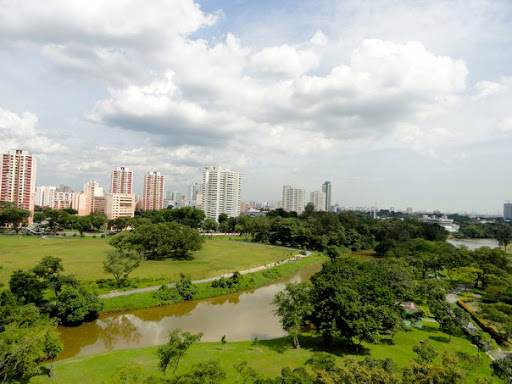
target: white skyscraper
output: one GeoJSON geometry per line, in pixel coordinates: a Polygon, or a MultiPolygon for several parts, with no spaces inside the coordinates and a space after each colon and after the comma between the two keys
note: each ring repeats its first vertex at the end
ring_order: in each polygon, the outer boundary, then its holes
{"type": "Polygon", "coordinates": [[[293,186],[289,185],[283,186],[282,206],[284,210],[289,212],[294,211],[300,214],[304,211],[306,191],[303,189],[298,189],[293,186]]]}
{"type": "Polygon", "coordinates": [[[203,201],[202,206],[206,216],[216,220],[221,213],[225,213],[229,217],[239,217],[241,208],[241,176],[239,172],[232,171],[216,166],[206,166],[203,175],[203,201]]]}
{"type": "Polygon", "coordinates": [[[36,192],[35,205],[43,207],[53,207],[55,196],[56,191],[56,187],[54,186],[39,186],[36,188],[36,192]]]}
{"type": "Polygon", "coordinates": [[[314,192],[310,192],[310,201],[314,206],[316,211],[324,211],[326,206],[325,201],[325,193],[321,191],[312,191],[314,192]]]}

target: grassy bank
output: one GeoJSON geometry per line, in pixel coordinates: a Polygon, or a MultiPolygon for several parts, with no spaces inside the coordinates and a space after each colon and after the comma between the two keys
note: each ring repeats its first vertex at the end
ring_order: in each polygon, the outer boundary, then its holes
{"type": "MultiPolygon", "coordinates": [[[[325,256],[318,254],[312,255],[293,262],[289,262],[269,269],[245,275],[243,275],[241,283],[231,288],[213,288],[211,282],[205,283],[197,284],[198,291],[193,299],[204,299],[259,287],[272,282],[277,279],[291,274],[306,266],[326,260],[325,256]]],[[[106,299],[101,299],[104,304],[103,312],[138,309],[152,307],[179,302],[181,301],[175,293],[175,289],[171,287],[170,292],[170,300],[164,300],[158,296],[155,292],[149,292],[134,294],[106,299]]],[[[235,271],[232,268],[231,272],[235,271]]]]}
{"type": "MultiPolygon", "coordinates": [[[[334,355],[340,365],[346,357],[353,356],[360,360],[366,356],[381,358],[391,357],[401,369],[417,356],[412,352],[412,347],[419,344],[421,340],[430,340],[435,348],[441,353],[447,351],[454,353],[464,352],[476,355],[476,348],[465,338],[455,337],[448,343],[448,336],[438,330],[436,324],[426,324],[423,330],[413,329],[397,333],[392,344],[387,338],[377,345],[363,344],[363,350],[357,355],[351,350],[342,348],[325,350],[317,337],[305,335],[301,337],[301,349],[295,350],[290,347],[288,338],[260,341],[255,346],[251,341],[244,342],[210,343],[200,343],[192,346],[187,355],[180,364],[178,374],[188,371],[192,364],[209,359],[217,359],[228,375],[226,383],[235,383],[236,375],[233,365],[243,360],[248,361],[248,366],[269,378],[278,375],[283,367],[295,368],[302,365],[317,351],[325,351],[334,355]]],[[[29,383],[108,383],[113,371],[123,365],[140,366],[146,374],[161,375],[157,368],[156,346],[147,348],[122,350],[73,358],[61,361],[55,363],[55,377],[51,379],[43,374],[32,378],[29,383]]],[[[479,376],[491,377],[490,360],[486,355],[481,355],[480,363],[470,366],[462,366],[467,373],[467,383],[474,383],[479,376]]],[[[502,383],[499,379],[492,377],[494,383],[502,383]]],[[[435,361],[441,361],[439,356],[435,361]]]]}
{"type": "MultiPolygon", "coordinates": [[[[177,281],[180,272],[189,273],[193,279],[199,279],[217,276],[230,272],[247,269],[275,262],[291,257],[296,252],[292,250],[252,243],[224,240],[207,240],[202,249],[192,254],[192,259],[184,261],[174,260],[144,261],[130,276],[138,287],[157,285],[177,281]]],[[[65,269],[65,273],[74,274],[78,279],[86,281],[94,281],[98,279],[113,278],[103,272],[103,264],[106,254],[111,248],[108,244],[108,239],[87,237],[83,238],[49,238],[45,239],[27,236],[12,236],[0,235],[0,283],[7,284],[10,276],[14,270],[21,269],[26,270],[32,268],[45,256],[53,256],[61,258],[65,269]]]]}

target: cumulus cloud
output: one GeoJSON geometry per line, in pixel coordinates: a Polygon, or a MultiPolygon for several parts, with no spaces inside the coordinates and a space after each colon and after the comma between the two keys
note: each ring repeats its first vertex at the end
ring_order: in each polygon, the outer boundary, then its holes
{"type": "Polygon", "coordinates": [[[24,112],[19,114],[0,108],[0,136],[2,139],[0,142],[0,152],[5,152],[12,149],[18,149],[20,148],[29,150],[35,153],[66,153],[67,149],[61,144],[46,136],[39,131],[37,127],[38,121],[38,117],[34,114],[30,112],[24,112]]]}

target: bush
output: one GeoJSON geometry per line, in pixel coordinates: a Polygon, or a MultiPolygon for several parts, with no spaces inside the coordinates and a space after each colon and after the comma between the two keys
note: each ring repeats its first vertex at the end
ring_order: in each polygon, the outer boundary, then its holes
{"type": "Polygon", "coordinates": [[[103,234],[99,237],[104,238],[106,237],[105,234],[103,234]]]}
{"type": "Polygon", "coordinates": [[[177,290],[174,288],[170,288],[165,285],[162,285],[153,295],[153,297],[162,301],[174,302],[181,301],[181,297],[177,290]]]}
{"type": "Polygon", "coordinates": [[[269,269],[263,272],[262,274],[265,278],[273,280],[278,278],[282,276],[282,273],[278,270],[274,268],[273,269],[269,269]]]}

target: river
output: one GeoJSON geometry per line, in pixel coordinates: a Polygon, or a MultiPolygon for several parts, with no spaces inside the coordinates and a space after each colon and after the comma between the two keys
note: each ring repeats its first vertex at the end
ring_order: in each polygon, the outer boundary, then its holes
{"type": "Polygon", "coordinates": [[[306,267],[290,276],[280,279],[272,284],[256,289],[204,300],[187,302],[159,307],[101,315],[97,320],[74,327],[58,327],[65,350],[59,355],[58,360],[76,356],[129,348],[133,348],[164,344],[169,330],[177,328],[196,333],[203,332],[202,341],[219,341],[224,334],[228,341],[277,338],[286,335],[273,311],[272,301],[275,294],[284,289],[287,283],[305,281],[322,268],[320,262],[306,267]]]}

